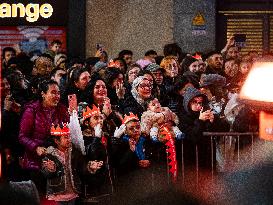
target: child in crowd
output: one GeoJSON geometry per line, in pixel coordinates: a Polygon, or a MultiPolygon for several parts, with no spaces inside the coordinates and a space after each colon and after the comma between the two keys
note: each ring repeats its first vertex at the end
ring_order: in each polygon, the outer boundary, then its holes
{"type": "Polygon", "coordinates": [[[131,112],[129,116],[125,115],[121,127],[117,128],[114,134],[114,138],[120,138],[121,142],[116,150],[115,157],[115,161],[117,169],[119,173],[117,174],[121,174],[129,172],[129,170],[133,170],[138,167],[144,168],[149,167],[150,163],[148,159],[147,153],[149,153],[149,144],[148,146],[149,140],[145,136],[141,135],[141,129],[140,122],[138,117],[131,112]]]}
{"type": "Polygon", "coordinates": [[[82,125],[83,137],[86,150],[87,159],[91,161],[92,165],[95,169],[92,175],[88,174],[84,176],[84,195],[87,197],[94,197],[98,198],[104,196],[109,196],[110,193],[112,193],[112,182],[109,169],[108,163],[107,142],[106,138],[102,129],[105,116],[101,113],[100,109],[93,105],[92,110],[87,106],[82,115],[83,123],[82,125]]]}
{"type": "Polygon", "coordinates": [[[143,134],[149,136],[154,140],[164,141],[162,137],[159,132],[160,130],[163,126],[167,126],[171,132],[173,136],[180,140],[183,135],[183,134],[176,125],[178,125],[179,121],[177,115],[173,112],[167,107],[162,107],[157,98],[155,98],[149,102],[147,107],[147,111],[144,112],[141,117],[141,130],[143,134]]]}
{"type": "Polygon", "coordinates": [[[47,179],[47,197],[48,199],[56,202],[61,205],[64,204],[69,204],[73,205],[80,194],[81,190],[81,183],[80,176],[84,173],[88,173],[90,174],[96,172],[96,167],[94,167],[92,161],[87,162],[87,161],[79,150],[74,147],[71,142],[70,130],[64,123],[62,128],[52,126],[51,131],[51,139],[53,140],[54,146],[50,146],[46,149],[46,153],[45,157],[42,161],[42,172],[47,179]]]}

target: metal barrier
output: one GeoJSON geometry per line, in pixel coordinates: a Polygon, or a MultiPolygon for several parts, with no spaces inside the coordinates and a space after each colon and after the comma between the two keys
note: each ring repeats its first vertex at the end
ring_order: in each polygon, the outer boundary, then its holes
{"type": "MultiPolygon", "coordinates": [[[[240,138],[251,138],[251,162],[253,162],[254,156],[254,137],[258,135],[258,133],[250,132],[245,133],[231,132],[204,132],[203,135],[205,137],[209,137],[210,139],[211,153],[211,179],[213,182],[215,174],[216,168],[216,166],[215,168],[216,163],[214,160],[215,155],[224,154],[222,155],[224,162],[223,161],[224,165],[229,160],[227,156],[229,154],[233,151],[233,156],[230,162],[228,163],[233,163],[240,162],[240,158],[241,156],[240,151],[242,151],[240,148],[240,138]],[[217,153],[217,149],[219,149],[220,144],[222,147],[222,153],[217,153]],[[229,145],[232,149],[228,149],[227,142],[229,145]],[[236,159],[235,161],[235,157],[236,155],[236,159]]],[[[199,152],[198,145],[195,145],[195,171],[196,177],[195,181],[197,186],[199,185],[199,172],[200,172],[198,152],[199,152]]],[[[184,186],[185,182],[185,172],[184,149],[184,142],[182,141],[181,150],[182,148],[181,165],[181,173],[182,183],[184,186]]],[[[224,171],[226,170],[221,170],[224,171]]]]}

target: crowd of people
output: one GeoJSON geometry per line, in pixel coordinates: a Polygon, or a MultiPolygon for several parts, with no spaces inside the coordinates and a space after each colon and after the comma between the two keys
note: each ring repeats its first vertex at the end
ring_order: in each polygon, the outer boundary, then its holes
{"type": "MultiPolygon", "coordinates": [[[[231,37],[222,51],[215,51],[205,54],[201,53],[185,54],[176,43],[165,45],[163,50],[164,56],[159,56],[155,50],[148,50],[142,59],[133,62],[133,51],[123,49],[116,58],[109,60],[107,51],[102,45],[98,45],[95,56],[86,59],[70,58],[61,51],[61,41],[54,40],[47,51],[39,56],[32,56],[23,52],[17,53],[14,48],[7,47],[2,50],[1,107],[1,144],[0,148],[3,160],[1,178],[10,181],[33,180],[42,198],[62,204],[75,204],[79,198],[97,200],[114,193],[135,192],[141,187],[148,190],[151,170],[158,166],[166,168],[166,157],[164,129],[168,130],[175,141],[177,160],[181,160],[181,141],[184,141],[184,158],[187,165],[195,165],[195,145],[199,146],[199,165],[201,169],[211,168],[211,148],[220,148],[217,138],[212,147],[210,139],[203,136],[203,132],[227,132],[231,131],[246,132],[256,132],[258,128],[258,116],[257,111],[237,100],[239,92],[253,64],[261,58],[257,51],[252,51],[244,56],[231,37]],[[135,188],[127,190],[133,183],[135,188]]],[[[216,171],[221,170],[221,162],[213,151],[216,171]]],[[[247,147],[250,142],[246,140],[241,140],[242,148],[247,147]]]]}

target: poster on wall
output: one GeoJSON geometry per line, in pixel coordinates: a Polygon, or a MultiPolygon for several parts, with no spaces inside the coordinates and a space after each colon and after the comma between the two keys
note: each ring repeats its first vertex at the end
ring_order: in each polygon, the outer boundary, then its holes
{"type": "Polygon", "coordinates": [[[0,46],[2,49],[9,46],[15,48],[17,52],[25,52],[30,56],[39,55],[45,52],[51,42],[56,39],[60,40],[62,43],[62,51],[66,53],[66,31],[65,27],[43,26],[0,26],[0,46]]]}
{"type": "Polygon", "coordinates": [[[203,36],[207,34],[207,28],[205,19],[203,14],[199,12],[200,13],[197,13],[194,17],[192,21],[192,35],[197,36],[203,36]]]}

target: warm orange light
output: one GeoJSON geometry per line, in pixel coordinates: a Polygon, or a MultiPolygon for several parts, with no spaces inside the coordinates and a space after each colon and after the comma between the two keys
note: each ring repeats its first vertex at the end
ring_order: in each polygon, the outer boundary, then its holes
{"type": "Polygon", "coordinates": [[[269,140],[273,141],[273,114],[267,113],[263,111],[261,111],[260,114],[259,130],[259,134],[260,138],[267,140],[269,140]]]}
{"type": "MultiPolygon", "coordinates": [[[[260,107],[259,108],[260,112],[259,133],[260,138],[273,141],[273,116],[272,112],[273,96],[272,88],[273,88],[273,62],[265,62],[263,63],[256,63],[253,67],[248,76],[244,84],[240,93],[240,98],[248,101],[249,102],[256,102],[256,108],[260,107]],[[258,104],[262,105],[264,106],[258,106],[258,104]]],[[[255,105],[253,104],[250,103],[250,105],[255,105]]]]}
{"type": "Polygon", "coordinates": [[[255,65],[254,65],[253,69],[250,72],[244,84],[240,93],[240,98],[266,102],[273,102],[273,94],[272,90],[273,86],[273,63],[260,63],[255,65]]]}

